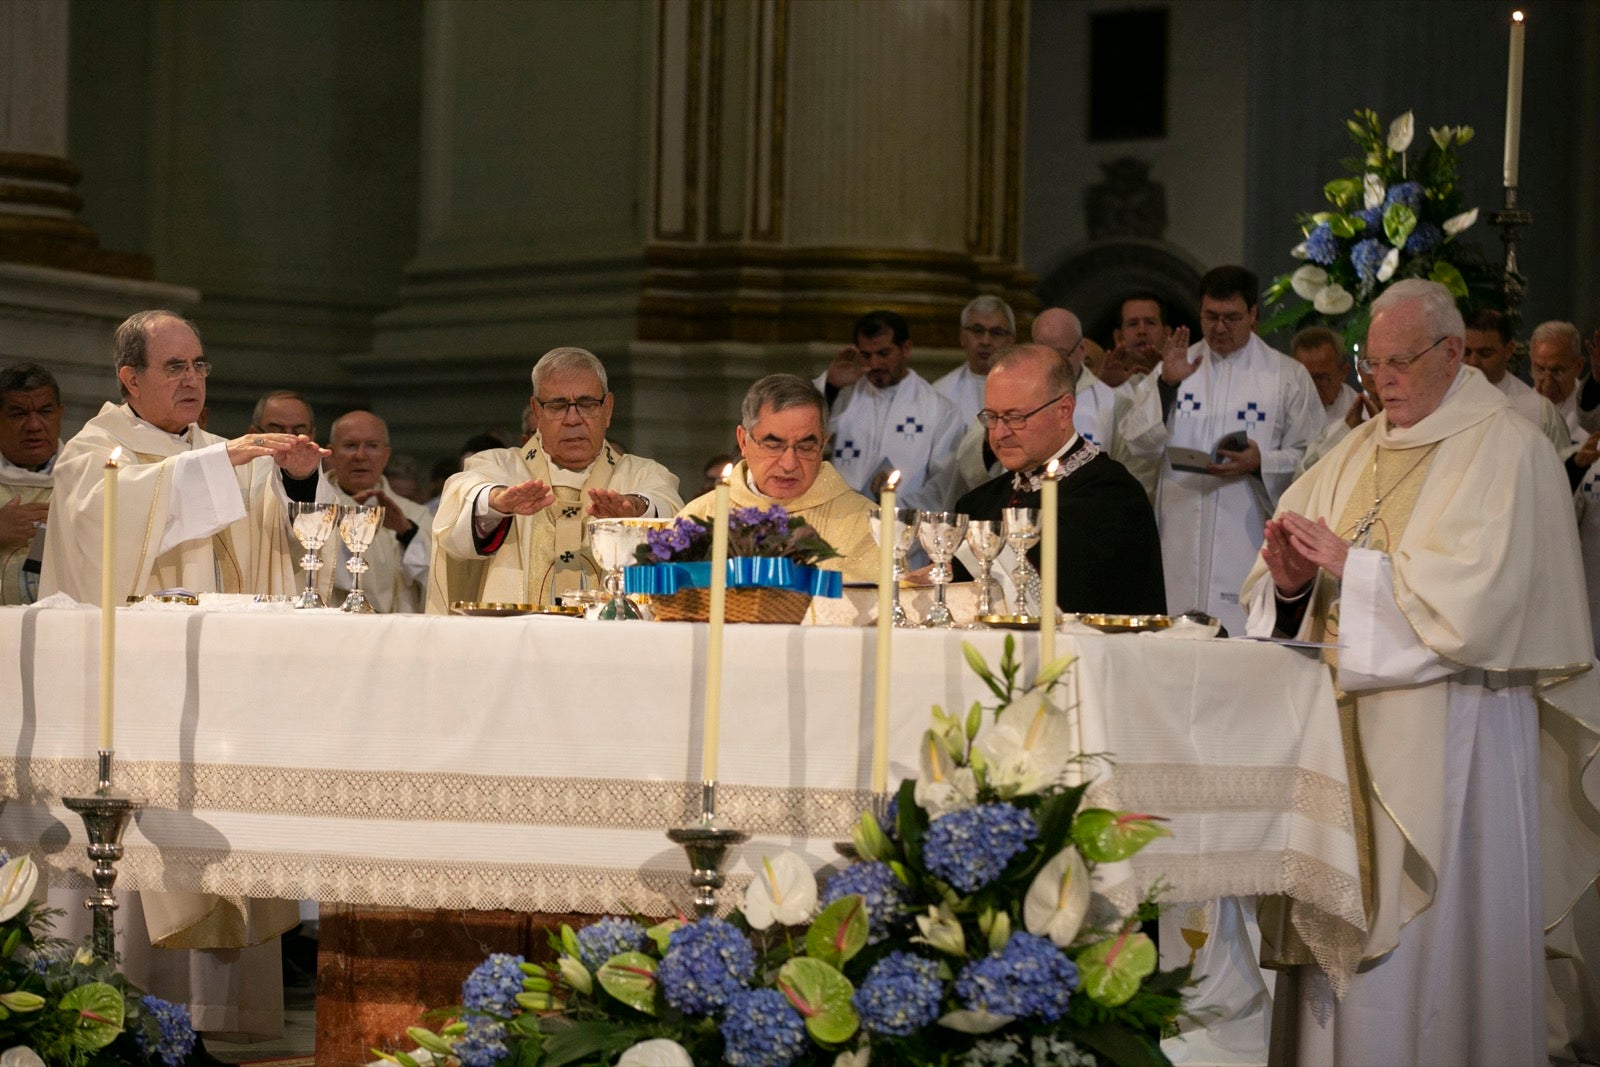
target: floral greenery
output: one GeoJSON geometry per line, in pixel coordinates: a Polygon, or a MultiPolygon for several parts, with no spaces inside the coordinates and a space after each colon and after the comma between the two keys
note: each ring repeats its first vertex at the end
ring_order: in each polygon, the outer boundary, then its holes
{"type": "MultiPolygon", "coordinates": [[[[561,1067],[568,1064],[667,1065],[726,1063],[753,1067],[1032,1064],[1160,1065],[1159,1032],[1181,1014],[1188,968],[1159,972],[1154,944],[1137,929],[1159,911],[1148,899],[1126,914],[1090,892],[1093,866],[1126,859],[1164,831],[1153,816],[1080,807],[1086,785],[1067,782],[1078,755],[1054,688],[1072,664],[1069,656],[1045,666],[1032,686],[1020,687],[1013,643],[1008,637],[998,671],[965,645],[968,663],[998,699],[987,718],[983,704],[953,716],[936,707],[924,741],[919,778],[903,782],[883,821],[864,812],[852,833],[859,859],[834,875],[820,896],[808,864],[793,853],[767,858],[733,919],[671,920],[649,928],[628,919],[606,918],[579,932],[565,926],[550,940],[558,958],[548,966],[492,955],[467,979],[461,1007],[434,1014],[450,1020],[440,1031],[414,1027],[407,1033],[433,1060],[473,1067],[561,1067]]],[[[421,1056],[379,1051],[387,1060],[414,1067],[421,1056]]]]}
{"type": "MultiPolygon", "coordinates": [[[[809,566],[841,555],[806,522],[792,522],[783,506],[775,505],[768,509],[753,507],[732,509],[729,516],[729,557],[755,556],[791,559],[796,564],[809,566]]],[[[668,562],[697,562],[711,559],[711,517],[680,517],[670,527],[648,531],[646,543],[637,549],[636,560],[640,566],[668,562]]]]}
{"type": "Polygon", "coordinates": [[[143,1067],[179,1067],[188,1057],[196,1041],[186,1008],[141,993],[116,971],[114,965],[49,934],[54,919],[63,913],[42,907],[29,899],[37,878],[37,869],[26,855],[7,861],[0,855],[0,979],[0,1048],[7,1049],[7,1064],[73,1067],[111,1067],[116,1064],[143,1067]]]}
{"type": "Polygon", "coordinates": [[[1413,117],[1409,110],[1383,128],[1375,111],[1359,110],[1345,123],[1359,153],[1341,162],[1350,175],[1330,181],[1322,189],[1330,208],[1297,218],[1304,240],[1290,252],[1306,264],[1273,280],[1264,295],[1266,304],[1280,308],[1259,328],[1263,334],[1321,324],[1339,330],[1352,348],[1364,341],[1372,301],[1394,281],[1404,278],[1424,278],[1444,284],[1465,308],[1498,305],[1501,273],[1475,248],[1456,239],[1477,220],[1478,208],[1467,209],[1458,185],[1459,150],[1473,139],[1473,130],[1467,126],[1429,128],[1430,140],[1418,158],[1412,159],[1413,117]]]}

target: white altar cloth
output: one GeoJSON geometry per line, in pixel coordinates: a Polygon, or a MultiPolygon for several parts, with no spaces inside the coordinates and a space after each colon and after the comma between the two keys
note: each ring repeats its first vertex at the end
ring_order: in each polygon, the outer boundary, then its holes
{"type": "MultiPolygon", "coordinates": [[[[685,856],[662,833],[698,812],[705,625],[542,618],[458,618],[171,609],[118,611],[116,781],[149,804],[128,833],[119,886],[418,907],[667,914],[687,903],[685,856]]],[[[1058,646],[1081,654],[1071,690],[1084,716],[1086,750],[1116,754],[1116,770],[1098,781],[1090,801],[1167,815],[1174,834],[1109,872],[1108,891],[1127,900],[1162,879],[1171,902],[1282,890],[1357,925],[1362,918],[1345,771],[1327,670],[1291,650],[1243,642],[1063,635],[1058,646]]],[[[800,847],[817,866],[836,860],[830,843],[847,837],[869,782],[875,632],[841,627],[739,625],[727,628],[720,801],[724,822],[753,834],[729,871],[732,885],[743,884],[762,855],[800,847]]],[[[59,801],[92,783],[97,718],[98,610],[36,607],[0,609],[0,708],[0,795],[13,797],[0,816],[0,846],[34,852],[56,884],[88,884],[82,824],[59,801]]],[[[989,695],[964,663],[960,643],[969,639],[995,664],[1004,633],[897,631],[894,646],[891,782],[911,774],[931,704],[962,708],[989,695]]],[[[1036,636],[1019,634],[1025,677],[1035,669],[1036,636]]]]}

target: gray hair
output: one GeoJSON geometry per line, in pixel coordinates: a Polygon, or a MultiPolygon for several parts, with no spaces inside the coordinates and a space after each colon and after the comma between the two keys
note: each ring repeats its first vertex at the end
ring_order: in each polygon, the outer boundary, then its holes
{"type": "Polygon", "coordinates": [[[1560,344],[1568,350],[1570,362],[1579,362],[1582,357],[1582,339],[1578,328],[1571,322],[1556,320],[1541,323],[1533,329],[1530,339],[1530,345],[1547,342],[1560,344]]]}
{"type": "MultiPolygon", "coordinates": [[[[154,309],[134,313],[118,326],[114,335],[114,370],[118,372],[124,367],[143,370],[147,365],[147,332],[149,325],[160,319],[169,318],[177,321],[188,327],[199,342],[200,336],[197,326],[190,320],[174,312],[163,309],[154,309]]],[[[118,388],[122,397],[127,398],[129,394],[118,373],[118,388]]]]}
{"type": "Polygon", "coordinates": [[[792,374],[780,373],[766,376],[753,384],[746,392],[741,407],[741,420],[746,431],[753,432],[755,423],[763,411],[769,408],[775,413],[800,407],[809,406],[816,409],[825,435],[829,420],[829,408],[826,399],[808,379],[792,374]]]}
{"type": "Polygon", "coordinates": [[[607,373],[602,363],[592,352],[578,347],[563,346],[549,350],[535,364],[531,373],[531,381],[534,396],[539,395],[542,382],[547,375],[579,371],[592,373],[599,379],[603,393],[609,392],[607,373]]]}
{"type": "Polygon", "coordinates": [[[1340,364],[1344,364],[1348,362],[1343,343],[1338,333],[1325,326],[1314,325],[1303,328],[1295,334],[1291,342],[1291,354],[1298,354],[1300,351],[1328,346],[1332,347],[1340,364]]]}
{"type": "Polygon", "coordinates": [[[1415,304],[1429,335],[1464,339],[1465,324],[1454,298],[1442,284],[1418,278],[1408,278],[1391,284],[1371,305],[1371,317],[1374,321],[1378,316],[1408,304],[1415,304]]]}
{"type": "Polygon", "coordinates": [[[268,404],[275,400],[290,400],[300,402],[306,406],[312,430],[311,436],[315,437],[315,418],[314,409],[310,402],[300,394],[294,391],[285,389],[279,389],[268,392],[258,399],[253,409],[250,425],[252,429],[260,427],[268,404]]]}
{"type": "Polygon", "coordinates": [[[1002,314],[1010,331],[1015,334],[1016,322],[1014,313],[1010,306],[1000,298],[991,294],[981,294],[970,301],[963,309],[960,316],[960,326],[966,326],[970,317],[975,314],[1002,314]]]}
{"type": "Polygon", "coordinates": [[[1003,368],[1037,359],[1046,361],[1047,374],[1045,384],[1049,390],[1062,394],[1074,394],[1079,376],[1077,368],[1057,349],[1048,345],[1035,342],[1011,345],[1001,351],[994,360],[990,373],[1003,368]]]}
{"type": "Polygon", "coordinates": [[[29,362],[23,362],[6,368],[0,372],[0,395],[11,392],[31,392],[44,388],[52,389],[58,406],[62,401],[59,384],[50,372],[40,365],[29,362]]]}

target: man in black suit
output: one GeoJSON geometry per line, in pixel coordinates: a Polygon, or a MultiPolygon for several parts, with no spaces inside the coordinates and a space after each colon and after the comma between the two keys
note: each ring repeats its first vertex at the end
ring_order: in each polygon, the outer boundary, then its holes
{"type": "MultiPolygon", "coordinates": [[[[955,508],[975,520],[1001,520],[1003,507],[1040,507],[1039,483],[1045,466],[1053,457],[1060,461],[1057,603],[1063,612],[1157,614],[1166,610],[1160,546],[1153,510],[1139,482],[1121,465],[1075,431],[1073,421],[1076,371],[1054,348],[1029,344],[1011,347],[998,358],[986,380],[984,409],[979,412],[990,446],[1008,472],[966,493],[955,508]]],[[[1039,567],[1039,547],[1029,550],[1030,562],[1039,567]]]]}

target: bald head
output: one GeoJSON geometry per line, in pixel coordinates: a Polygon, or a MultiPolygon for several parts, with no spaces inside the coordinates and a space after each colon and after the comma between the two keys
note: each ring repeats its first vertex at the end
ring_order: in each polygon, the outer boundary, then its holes
{"type": "Polygon", "coordinates": [[[353,411],[342,416],[334,422],[330,435],[329,446],[332,452],[330,465],[334,479],[342,491],[353,494],[374,488],[378,485],[391,454],[388,431],[384,420],[369,411],[353,411]]]}
{"type": "Polygon", "coordinates": [[[986,432],[991,449],[1007,470],[1022,470],[1039,465],[1057,453],[1073,434],[1074,386],[1077,371],[1053,347],[1041,344],[1016,345],[1000,355],[987,379],[985,389],[985,410],[994,414],[986,432]],[[1019,425],[1009,425],[1005,419],[1021,420],[1019,425]]]}
{"type": "Polygon", "coordinates": [[[1035,318],[1032,328],[1033,343],[1053,348],[1071,363],[1075,372],[1081,370],[1084,354],[1082,346],[1083,334],[1080,320],[1073,312],[1062,308],[1050,308],[1043,311],[1035,318]]]}

